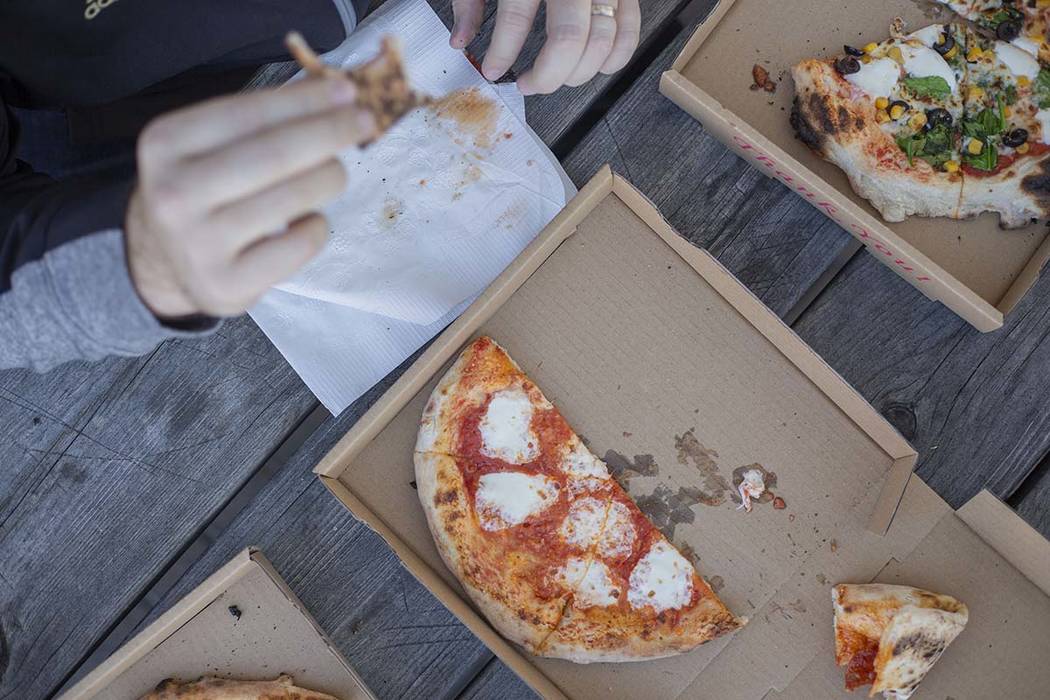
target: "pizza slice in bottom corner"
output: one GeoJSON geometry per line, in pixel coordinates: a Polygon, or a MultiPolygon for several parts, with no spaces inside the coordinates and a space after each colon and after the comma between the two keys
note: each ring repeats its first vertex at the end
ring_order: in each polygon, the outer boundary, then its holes
{"type": "Polygon", "coordinates": [[[871,684],[870,697],[881,691],[887,699],[907,700],[944,651],[965,627],[968,619],[968,608],[955,598],[908,586],[877,584],[837,584],[832,591],[834,609],[836,664],[846,668],[845,685],[848,690],[871,684]]]}
{"type": "Polygon", "coordinates": [[[173,679],[165,679],[152,691],[143,696],[139,700],[339,700],[330,695],[296,686],[292,677],[287,674],[281,674],[276,679],[267,681],[258,680],[252,681],[227,679],[211,676],[205,676],[190,682],[180,682],[173,679]]]}
{"type": "Polygon", "coordinates": [[[503,349],[491,339],[483,336],[466,348],[432,392],[421,420],[415,455],[418,493],[435,541],[445,563],[493,626],[508,638],[536,654],[579,661],[652,659],[681,652],[741,626],[683,556],[653,527],[609,474],[607,467],[591,453],[557,410],[503,349]]]}

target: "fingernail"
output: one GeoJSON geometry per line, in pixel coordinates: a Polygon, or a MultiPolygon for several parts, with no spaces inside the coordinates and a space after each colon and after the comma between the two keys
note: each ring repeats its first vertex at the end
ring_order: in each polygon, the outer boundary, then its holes
{"type": "Polygon", "coordinates": [[[333,103],[339,105],[352,103],[356,98],[356,87],[349,79],[341,78],[330,79],[330,95],[333,103]]]}

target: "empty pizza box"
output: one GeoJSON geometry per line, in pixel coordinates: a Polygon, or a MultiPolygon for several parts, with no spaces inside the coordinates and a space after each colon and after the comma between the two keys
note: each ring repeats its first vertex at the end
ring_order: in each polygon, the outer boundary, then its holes
{"type": "Polygon", "coordinates": [[[61,696],[61,700],[136,700],[166,678],[189,682],[205,675],[244,680],[271,680],[283,673],[291,674],[297,686],[328,693],[344,700],[362,700],[375,697],[323,633],[295,595],[259,550],[245,549],[61,696]]]}
{"type": "Polygon", "coordinates": [[[526,682],[546,697],[720,697],[725,698],[844,697],[842,674],[833,664],[831,585],[837,582],[899,581],[957,596],[971,606],[970,625],[931,673],[917,698],[1036,697],[1050,685],[1050,665],[1043,659],[1050,642],[1050,544],[986,492],[956,513],[911,473],[917,454],[882,417],[715,259],[677,235],[643,196],[605,167],[472,306],[435,341],[316,467],[322,481],[351,511],[385,538],[410,571],[526,682]],[[480,334],[488,334],[507,349],[654,521],[694,562],[734,612],[751,619],[746,628],[678,657],[636,663],[579,665],[531,656],[505,640],[477,613],[438,555],[414,487],[413,451],[420,416],[432,387],[464,346],[480,334]],[[777,475],[774,490],[786,507],[760,502],[751,513],[738,510],[730,498],[715,506],[701,504],[696,494],[742,467],[758,464],[777,475]]]}
{"type": "Polygon", "coordinates": [[[768,175],[777,178],[852,234],[878,259],[928,297],[940,301],[980,331],[994,331],[1035,282],[1050,253],[1050,229],[1038,223],[1011,232],[999,229],[997,216],[989,213],[968,221],[913,217],[902,223],[886,223],[868,202],[853,192],[843,171],[815,155],[798,139],[788,121],[795,93],[789,69],[804,58],[841,55],[844,43],[859,46],[888,37],[891,20],[900,15],[913,30],[950,17],[948,10],[936,11],[934,3],[911,0],[885,0],[878,2],[843,2],[839,0],[807,0],[803,2],[769,2],[765,0],[721,0],[709,17],[702,23],[661,82],[661,92],[703,123],[707,130],[768,175]],[[775,93],[752,89],[752,67],[758,63],[778,85],[775,93]]]}

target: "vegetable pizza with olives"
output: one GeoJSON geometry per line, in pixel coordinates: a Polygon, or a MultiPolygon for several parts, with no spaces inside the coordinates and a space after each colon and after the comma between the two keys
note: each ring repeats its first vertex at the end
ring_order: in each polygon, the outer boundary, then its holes
{"type": "Polygon", "coordinates": [[[844,54],[832,59],[806,59],[792,69],[797,93],[791,119],[800,138],[818,154],[843,169],[855,191],[870,201],[887,222],[900,222],[910,215],[967,218],[989,211],[998,213],[1003,228],[1021,227],[1034,218],[1050,218],[1050,71],[1040,61],[1050,54],[1044,35],[1043,8],[1007,5],[985,0],[966,3],[946,3],[973,23],[934,24],[906,34],[899,19],[894,22],[889,40],[860,47],[844,46],[844,54]]]}

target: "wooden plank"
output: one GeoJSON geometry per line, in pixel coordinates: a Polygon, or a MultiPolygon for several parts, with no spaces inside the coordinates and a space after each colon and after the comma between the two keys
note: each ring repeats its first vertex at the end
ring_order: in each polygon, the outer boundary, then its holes
{"type": "Polygon", "coordinates": [[[24,450],[17,447],[27,437],[7,433],[1,474],[17,473],[12,480],[17,498],[7,502],[0,531],[0,635],[7,640],[6,668],[0,668],[0,698],[34,698],[48,696],[214,511],[220,507],[315,402],[296,375],[250,321],[239,318],[202,342],[168,342],[147,358],[78,365],[42,376],[10,371],[0,374],[4,423],[44,429],[53,421],[64,427],[24,450]]]}
{"type": "Polygon", "coordinates": [[[1025,520],[1050,539],[1050,456],[1044,455],[1040,463],[1023,485],[1011,498],[1009,502],[1025,520]]]}
{"type": "MultiPolygon", "coordinates": [[[[987,334],[978,333],[941,305],[929,300],[865,253],[855,258],[795,325],[795,330],[903,433],[919,450],[918,474],[955,508],[960,506],[984,487],[1003,498],[1010,497],[1050,449],[1050,413],[1046,409],[1050,352],[1050,276],[1044,276],[1008,318],[1002,330],[987,334]]],[[[1039,489],[1025,506],[1028,517],[1048,507],[1047,489],[1039,489]]],[[[1031,521],[1049,536],[1046,518],[1031,521]]]]}
{"type": "Polygon", "coordinates": [[[527,698],[536,698],[537,696],[519,677],[496,658],[494,657],[473,680],[460,696],[460,700],[488,700],[492,698],[500,698],[500,700],[523,700],[527,698]]]}

